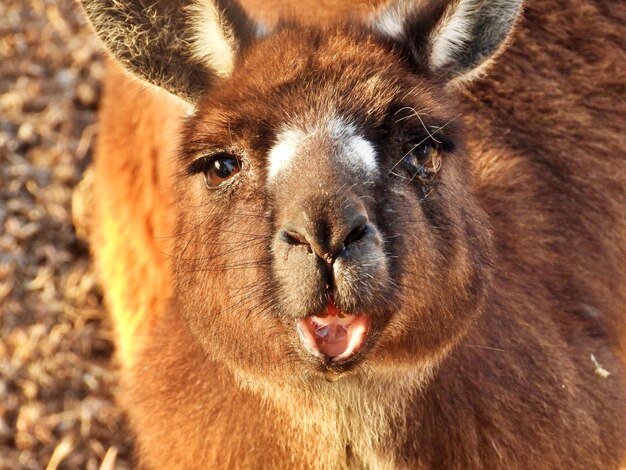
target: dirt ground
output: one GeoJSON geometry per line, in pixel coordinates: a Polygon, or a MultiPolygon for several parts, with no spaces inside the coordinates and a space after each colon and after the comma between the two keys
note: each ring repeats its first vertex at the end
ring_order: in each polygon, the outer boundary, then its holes
{"type": "Polygon", "coordinates": [[[114,403],[116,377],[110,328],[85,243],[76,236],[71,214],[72,192],[89,163],[97,131],[96,118],[103,67],[98,45],[76,5],[70,0],[0,0],[0,445],[0,469],[106,469],[131,467],[132,445],[123,414],[114,403]]]}

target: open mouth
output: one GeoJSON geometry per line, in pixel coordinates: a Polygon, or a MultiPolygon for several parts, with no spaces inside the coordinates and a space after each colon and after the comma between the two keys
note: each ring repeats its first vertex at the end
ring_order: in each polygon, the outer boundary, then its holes
{"type": "Polygon", "coordinates": [[[298,331],[305,347],[309,352],[318,357],[328,357],[334,362],[345,361],[358,352],[364,344],[371,325],[371,318],[367,315],[347,314],[340,311],[330,301],[324,315],[312,316],[302,319],[298,323],[298,331]]]}

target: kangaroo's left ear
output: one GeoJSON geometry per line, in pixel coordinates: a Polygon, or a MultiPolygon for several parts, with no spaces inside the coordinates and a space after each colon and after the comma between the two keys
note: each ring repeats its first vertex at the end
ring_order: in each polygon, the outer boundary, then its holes
{"type": "Polygon", "coordinates": [[[236,61],[242,50],[253,41],[266,32],[264,26],[253,21],[240,6],[236,0],[80,0],[93,27],[111,54],[130,74],[138,79],[166,90],[194,105],[219,77],[227,77],[232,73],[236,61]]]}
{"type": "Polygon", "coordinates": [[[503,48],[520,15],[522,0],[393,0],[370,17],[370,27],[380,34],[400,43],[406,48],[419,70],[454,82],[466,82],[477,76],[485,67],[503,48]]]}

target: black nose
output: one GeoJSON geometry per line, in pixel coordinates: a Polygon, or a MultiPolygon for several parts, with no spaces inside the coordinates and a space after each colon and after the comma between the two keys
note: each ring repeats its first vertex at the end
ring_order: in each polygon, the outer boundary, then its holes
{"type": "Polygon", "coordinates": [[[291,317],[302,317],[319,314],[327,309],[330,294],[336,307],[343,312],[361,312],[372,311],[387,294],[389,276],[386,256],[383,250],[383,238],[378,227],[373,197],[363,197],[355,192],[349,193],[340,184],[335,191],[308,187],[286,193],[278,193],[274,223],[277,228],[272,245],[272,267],[282,314],[291,317]]]}
{"type": "Polygon", "coordinates": [[[314,216],[308,211],[303,211],[299,217],[286,223],[281,230],[280,236],[281,240],[288,244],[305,246],[310,252],[315,254],[329,265],[333,264],[338,255],[346,248],[364,238],[368,230],[368,218],[363,208],[353,204],[347,210],[339,211],[322,211],[314,216]]]}

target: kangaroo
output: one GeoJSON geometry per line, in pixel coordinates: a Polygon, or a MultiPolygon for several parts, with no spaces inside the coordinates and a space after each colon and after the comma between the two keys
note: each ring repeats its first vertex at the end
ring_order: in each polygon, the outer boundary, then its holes
{"type": "Polygon", "coordinates": [[[122,371],[120,399],[136,437],[139,463],[145,468],[230,468],[609,469],[626,465],[626,184],[624,80],[626,73],[626,6],[609,0],[409,0],[354,2],[183,0],[81,0],[86,14],[109,52],[95,162],[92,250],[114,323],[122,371]]]}

